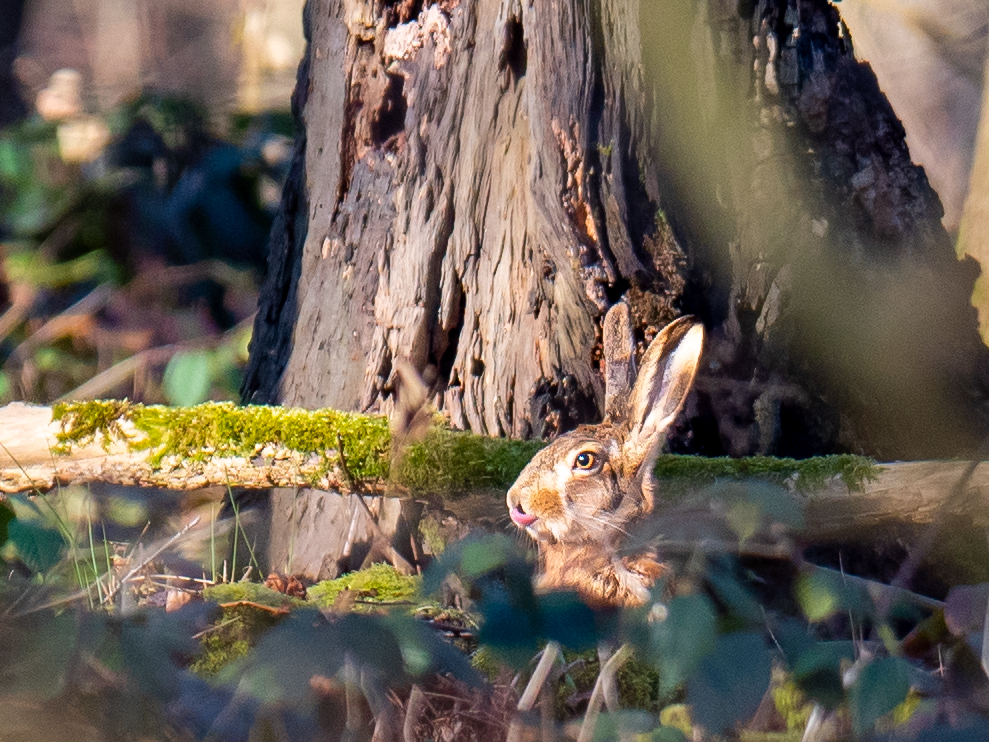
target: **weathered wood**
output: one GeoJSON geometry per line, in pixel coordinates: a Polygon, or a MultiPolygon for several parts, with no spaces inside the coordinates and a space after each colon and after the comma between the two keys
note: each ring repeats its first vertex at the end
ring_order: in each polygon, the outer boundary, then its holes
{"type": "Polygon", "coordinates": [[[0,492],[10,493],[34,491],[45,492],[57,486],[81,485],[93,482],[187,490],[212,486],[228,486],[253,488],[274,487],[309,487],[315,482],[328,489],[345,488],[345,483],[332,473],[320,476],[319,462],[300,455],[261,461],[256,461],[243,457],[219,457],[202,462],[181,461],[169,456],[160,468],[149,463],[150,451],[130,451],[125,441],[113,440],[107,449],[97,443],[74,447],[68,454],[54,453],[59,424],[52,422],[52,408],[15,403],[0,408],[0,492]]]}
{"type": "Polygon", "coordinates": [[[637,341],[686,311],[701,316],[710,337],[696,388],[672,437],[672,450],[685,453],[795,456],[854,450],[884,459],[965,455],[986,429],[986,355],[969,300],[977,272],[955,259],[936,195],[908,152],[903,131],[869,68],[856,60],[836,8],[826,0],[697,1],[563,0],[551,6],[516,0],[456,0],[410,6],[361,0],[309,0],[305,18],[309,42],[293,102],[302,132],[276,227],[243,392],[243,401],[388,412],[399,358],[407,358],[429,385],[431,401],[459,427],[490,435],[550,437],[602,414],[605,386],[599,369],[603,313],[621,296],[629,302],[637,341]]]}

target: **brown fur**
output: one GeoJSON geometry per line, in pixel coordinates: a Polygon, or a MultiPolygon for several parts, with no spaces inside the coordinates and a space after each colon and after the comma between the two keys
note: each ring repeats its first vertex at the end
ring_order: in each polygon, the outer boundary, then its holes
{"type": "Polygon", "coordinates": [[[630,389],[623,386],[634,374],[634,364],[629,365],[631,333],[623,324],[629,315],[616,304],[605,321],[606,363],[626,364],[616,373],[606,373],[608,409],[606,421],[598,425],[583,426],[553,442],[534,457],[508,492],[507,503],[511,515],[539,543],[541,563],[540,589],[574,589],[590,604],[597,606],[631,606],[645,603],[654,584],[668,569],[650,552],[621,557],[620,550],[630,526],[654,508],[654,477],[652,471],[667,428],[682,407],[699,365],[703,331],[692,318],[681,318],[665,328],[647,350],[635,385],[630,389]],[[581,451],[591,455],[595,463],[591,470],[581,468],[576,461],[581,451]]]}

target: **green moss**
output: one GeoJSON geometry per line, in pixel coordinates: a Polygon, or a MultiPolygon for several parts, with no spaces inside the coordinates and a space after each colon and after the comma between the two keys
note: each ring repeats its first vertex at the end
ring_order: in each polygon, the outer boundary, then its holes
{"type": "Polygon", "coordinates": [[[813,709],[813,704],[809,701],[790,676],[778,670],[773,672],[773,685],[771,689],[772,698],[777,711],[785,722],[788,732],[803,732],[813,709]]]}
{"type": "MultiPolygon", "coordinates": [[[[456,495],[480,489],[507,490],[544,442],[491,438],[435,427],[425,439],[406,448],[390,472],[391,438],[386,418],[324,409],[315,411],[265,406],[237,406],[231,403],[208,403],[192,407],[145,406],[121,400],[55,404],[52,417],[62,425],[57,441],[60,448],[97,441],[106,447],[114,440],[127,440],[124,423],[131,424],[138,434],[131,439],[131,448],[150,450],[153,467],[171,455],[183,460],[202,461],[219,456],[249,457],[275,455],[282,451],[321,458],[321,474],[336,467],[358,482],[369,486],[392,478],[411,494],[456,495]]],[[[755,457],[739,459],[668,455],[659,458],[656,469],[666,492],[672,496],[724,479],[758,478],[776,482],[793,481],[798,490],[808,492],[823,487],[831,478],[840,477],[850,489],[860,489],[865,482],[876,477],[879,469],[871,459],[850,455],[818,457],[802,460],[755,457]]]]}
{"type": "Polygon", "coordinates": [[[403,575],[390,565],[384,564],[375,564],[365,569],[344,575],[336,579],[320,582],[308,589],[309,601],[322,608],[332,608],[338,595],[345,590],[356,591],[358,599],[369,603],[356,605],[354,610],[365,611],[374,610],[374,603],[385,604],[401,602],[413,602],[417,595],[421,584],[421,577],[403,575]]]}
{"type": "Polygon", "coordinates": [[[290,597],[257,583],[238,582],[207,587],[203,592],[204,599],[218,604],[239,604],[225,607],[221,615],[201,637],[201,653],[192,664],[190,669],[199,674],[206,676],[214,675],[229,663],[246,655],[264,633],[282,618],[282,614],[258,606],[279,609],[302,605],[303,601],[290,597]]]}
{"type": "Polygon", "coordinates": [[[620,667],[616,675],[620,699],[624,707],[648,710],[653,711],[658,700],[659,676],[655,668],[633,657],[620,667]]]}
{"type": "Polygon", "coordinates": [[[219,624],[201,638],[201,653],[190,667],[193,672],[206,677],[215,675],[229,663],[246,656],[253,645],[245,638],[236,638],[234,632],[229,631],[230,625],[219,624]]]}
{"type": "Polygon", "coordinates": [[[433,519],[425,518],[419,521],[418,528],[420,537],[424,546],[431,555],[438,556],[443,553],[447,545],[440,528],[439,524],[433,519]]]}
{"type": "Polygon", "coordinates": [[[272,608],[288,608],[303,604],[303,601],[272,589],[260,583],[248,582],[237,582],[235,583],[223,583],[207,587],[203,591],[204,600],[219,604],[239,602],[245,601],[272,608]]]}
{"type": "Polygon", "coordinates": [[[471,666],[492,682],[496,681],[503,671],[504,667],[496,658],[489,648],[481,646],[470,658],[471,666]]]}
{"type": "MultiPolygon", "coordinates": [[[[658,692],[658,674],[653,667],[632,657],[622,664],[616,675],[619,698],[622,707],[655,711],[657,706],[658,692]]],[[[591,692],[600,673],[600,664],[596,651],[592,650],[581,653],[564,652],[564,657],[568,670],[560,679],[557,688],[557,708],[560,715],[565,715],[567,700],[575,694],[591,692]]]]}
{"type": "Polygon", "coordinates": [[[341,464],[339,449],[341,442],[347,471],[357,480],[385,479],[388,475],[388,453],[390,442],[387,420],[383,417],[345,413],[327,409],[314,411],[270,406],[237,406],[229,402],[204,404],[191,407],[146,406],[137,404],[100,401],[58,404],[53,409],[53,418],[63,426],[57,437],[60,446],[88,442],[99,436],[106,447],[111,438],[122,438],[120,424],[126,421],[144,435],[132,443],[133,450],[151,450],[151,464],[157,467],[168,455],[195,461],[203,461],[216,456],[252,457],[261,454],[267,446],[323,456],[328,467],[341,464]]]}
{"type": "Polygon", "coordinates": [[[127,438],[120,427],[121,422],[129,420],[132,404],[126,400],[97,400],[81,403],[58,403],[53,406],[53,420],[61,422],[63,428],[57,436],[56,452],[63,452],[70,444],[83,445],[98,441],[107,451],[113,441],[127,438]]]}
{"type": "Polygon", "coordinates": [[[689,705],[684,704],[672,704],[664,708],[660,711],[659,718],[661,725],[678,729],[689,739],[693,738],[692,722],[689,705]]]}
{"type": "Polygon", "coordinates": [[[405,451],[396,473],[396,479],[414,493],[442,492],[449,493],[461,493],[475,488],[508,489],[528,462],[545,443],[540,441],[527,441],[493,438],[439,428],[434,428],[426,439],[411,446],[405,451]]]}
{"type": "Polygon", "coordinates": [[[830,479],[838,477],[852,490],[861,490],[866,482],[877,478],[880,469],[872,459],[851,455],[822,456],[801,460],[760,456],[734,459],[726,457],[712,458],[676,455],[659,456],[656,468],[657,477],[664,481],[664,491],[672,493],[697,489],[722,479],[740,480],[750,478],[756,478],[778,483],[792,481],[800,492],[811,492],[824,488],[830,479]]]}

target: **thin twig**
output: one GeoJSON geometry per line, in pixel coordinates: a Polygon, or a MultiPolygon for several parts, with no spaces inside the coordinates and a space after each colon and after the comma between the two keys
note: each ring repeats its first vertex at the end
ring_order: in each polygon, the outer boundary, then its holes
{"type": "Polygon", "coordinates": [[[126,574],[120,581],[118,585],[109,593],[106,600],[112,600],[126,582],[132,577],[143,569],[167,549],[184,536],[195,526],[199,523],[201,517],[197,516],[179,531],[164,542],[160,547],[156,549],[130,570],[126,574]]]}
{"type": "Polygon", "coordinates": [[[606,684],[614,682],[614,675],[631,654],[631,648],[627,644],[621,646],[602,668],[593,689],[578,737],[578,742],[591,742],[602,702],[605,696],[606,684]]]}

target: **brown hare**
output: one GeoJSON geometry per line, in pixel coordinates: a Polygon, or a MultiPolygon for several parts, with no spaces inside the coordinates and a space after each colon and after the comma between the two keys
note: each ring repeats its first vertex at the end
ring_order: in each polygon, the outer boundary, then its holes
{"type": "Polygon", "coordinates": [[[630,525],[653,509],[656,497],[653,469],[669,426],[677,416],[692,385],[699,364],[704,336],[703,327],[692,317],[681,317],[670,324],[653,340],[642,360],[642,368],[636,378],[628,305],[620,303],[612,307],[604,322],[604,346],[606,386],[606,418],[601,424],[581,426],[552,443],[533,457],[506,496],[511,520],[537,541],[540,553],[539,589],[573,589],[589,604],[600,606],[632,606],[647,603],[652,585],[666,569],[651,553],[623,557],[619,551],[630,525]]]}

